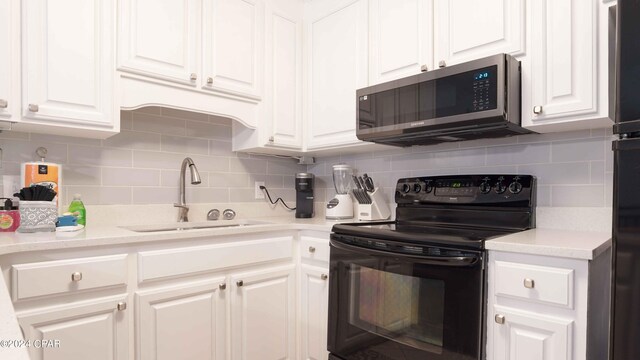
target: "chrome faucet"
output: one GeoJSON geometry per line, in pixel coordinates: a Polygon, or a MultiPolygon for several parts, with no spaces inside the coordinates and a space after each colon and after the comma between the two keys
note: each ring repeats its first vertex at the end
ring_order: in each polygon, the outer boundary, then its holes
{"type": "Polygon", "coordinates": [[[179,192],[179,203],[174,204],[174,206],[179,208],[178,218],[178,222],[188,222],[188,214],[189,208],[186,204],[185,195],[185,176],[187,164],[189,166],[191,178],[191,184],[196,185],[201,183],[200,175],[192,159],[187,156],[183,161],[181,167],[180,175],[179,192]]]}

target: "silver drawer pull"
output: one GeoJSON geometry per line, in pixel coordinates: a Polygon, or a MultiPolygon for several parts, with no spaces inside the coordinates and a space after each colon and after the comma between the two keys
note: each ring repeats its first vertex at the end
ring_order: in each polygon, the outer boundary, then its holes
{"type": "Polygon", "coordinates": [[[242,287],[244,285],[242,280],[240,280],[236,282],[236,284],[238,287],[242,287]]]}
{"type": "Polygon", "coordinates": [[[328,275],[326,274],[321,274],[321,280],[326,280],[328,279],[328,275]]]}
{"type": "Polygon", "coordinates": [[[315,247],[311,246],[308,248],[308,251],[311,253],[315,253],[316,249],[315,247]]]}
{"type": "Polygon", "coordinates": [[[504,315],[496,314],[494,318],[494,319],[496,323],[501,325],[505,323],[505,319],[506,320],[504,315]]]}
{"type": "Polygon", "coordinates": [[[525,288],[532,289],[533,289],[535,285],[535,281],[533,279],[525,278],[523,282],[525,288]]]}
{"type": "Polygon", "coordinates": [[[440,68],[443,68],[447,66],[445,61],[443,60],[439,61],[439,64],[438,64],[440,68]]]}
{"type": "Polygon", "coordinates": [[[212,85],[213,83],[213,79],[212,77],[208,77],[207,79],[207,83],[208,85],[212,85]]]}
{"type": "Polygon", "coordinates": [[[127,303],[125,302],[119,302],[117,305],[117,309],[118,311],[122,311],[126,310],[127,306],[127,303]]]}
{"type": "Polygon", "coordinates": [[[190,80],[193,81],[197,80],[197,74],[195,73],[191,73],[190,76],[190,80]]]}
{"type": "Polygon", "coordinates": [[[71,276],[71,280],[75,282],[78,282],[82,280],[83,276],[81,272],[73,272],[71,276]]]}
{"type": "Polygon", "coordinates": [[[424,65],[421,65],[421,72],[425,72],[428,71],[428,67],[425,63],[424,65]]]}
{"type": "Polygon", "coordinates": [[[28,110],[31,112],[38,112],[39,110],[39,106],[36,104],[29,104],[28,106],[28,110]]]}
{"type": "Polygon", "coordinates": [[[536,114],[541,114],[543,110],[543,107],[538,105],[539,106],[534,106],[533,109],[533,113],[536,114]]]}
{"type": "Polygon", "coordinates": [[[221,290],[225,290],[226,288],[226,283],[222,283],[220,284],[219,285],[219,289],[221,290]]]}
{"type": "Polygon", "coordinates": [[[3,99],[0,99],[0,108],[5,109],[8,107],[8,101],[3,99]]]}

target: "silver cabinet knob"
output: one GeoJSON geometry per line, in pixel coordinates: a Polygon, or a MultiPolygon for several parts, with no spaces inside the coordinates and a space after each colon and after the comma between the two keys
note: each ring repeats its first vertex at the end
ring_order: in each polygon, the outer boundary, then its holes
{"type": "Polygon", "coordinates": [[[207,79],[207,83],[208,85],[212,85],[213,83],[213,79],[212,77],[208,77],[207,79]]]}
{"type": "Polygon", "coordinates": [[[226,288],[226,283],[222,283],[220,284],[219,285],[219,289],[221,290],[225,290],[226,288]]]}
{"type": "Polygon", "coordinates": [[[0,108],[5,109],[8,107],[8,101],[4,99],[0,99],[0,108]]]}
{"type": "Polygon", "coordinates": [[[444,60],[440,60],[442,61],[439,61],[439,67],[442,68],[446,67],[447,66],[445,61],[444,60]]]}
{"type": "Polygon", "coordinates": [[[117,309],[118,311],[122,311],[126,310],[127,306],[127,303],[125,302],[119,302],[117,305],[117,309]]]}
{"type": "Polygon", "coordinates": [[[39,110],[39,106],[36,104],[29,104],[28,106],[28,110],[31,112],[38,112],[39,110]]]}
{"type": "Polygon", "coordinates": [[[83,276],[81,272],[73,272],[71,276],[71,280],[75,282],[78,282],[82,280],[83,276]]]}
{"type": "Polygon", "coordinates": [[[428,71],[428,66],[425,64],[421,66],[421,72],[425,72],[428,71]]]}
{"type": "Polygon", "coordinates": [[[498,314],[496,314],[494,318],[494,319],[496,323],[501,325],[505,323],[506,320],[504,315],[498,314]]]}
{"type": "Polygon", "coordinates": [[[523,282],[525,288],[532,289],[533,289],[535,285],[535,281],[533,279],[525,278],[523,282]]]}
{"type": "Polygon", "coordinates": [[[234,210],[230,209],[225,209],[223,212],[223,219],[226,220],[231,220],[235,218],[236,214],[236,213],[234,210]]]}
{"type": "Polygon", "coordinates": [[[242,280],[240,280],[236,282],[236,284],[238,287],[242,287],[244,285],[242,280]]]}
{"type": "Polygon", "coordinates": [[[190,80],[193,81],[197,80],[197,74],[195,73],[191,73],[190,76],[190,80]]]}
{"type": "Polygon", "coordinates": [[[220,216],[220,211],[217,209],[211,209],[207,214],[207,220],[209,220],[213,221],[214,220],[218,220],[220,216]]]}
{"type": "Polygon", "coordinates": [[[309,246],[308,251],[311,253],[315,253],[316,249],[315,247],[311,246],[309,246]]]}
{"type": "Polygon", "coordinates": [[[273,143],[275,140],[274,136],[270,136],[268,140],[270,143],[273,143]]]}
{"type": "Polygon", "coordinates": [[[326,274],[321,274],[321,280],[326,280],[328,279],[328,275],[326,274]]]}
{"type": "Polygon", "coordinates": [[[539,105],[538,106],[534,106],[533,109],[533,113],[536,114],[541,114],[543,110],[543,107],[539,105]]]}

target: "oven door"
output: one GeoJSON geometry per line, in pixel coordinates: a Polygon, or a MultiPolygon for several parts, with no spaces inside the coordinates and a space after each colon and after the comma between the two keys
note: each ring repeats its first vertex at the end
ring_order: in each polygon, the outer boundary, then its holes
{"type": "Polygon", "coordinates": [[[478,360],[482,357],[484,293],[484,270],[482,252],[458,250],[331,234],[328,350],[332,353],[331,359],[357,360],[364,359],[412,360],[478,360]]]}

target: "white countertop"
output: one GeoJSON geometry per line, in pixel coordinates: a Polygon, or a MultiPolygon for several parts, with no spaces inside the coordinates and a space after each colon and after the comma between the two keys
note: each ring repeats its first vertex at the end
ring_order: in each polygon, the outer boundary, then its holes
{"type": "Polygon", "coordinates": [[[587,232],[537,228],[508,235],[487,241],[485,244],[486,249],[527,254],[542,255],[577,259],[592,260],[611,246],[611,233],[587,232]]]}

